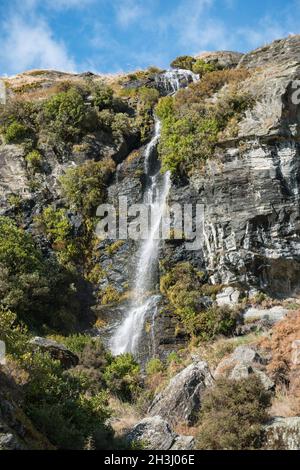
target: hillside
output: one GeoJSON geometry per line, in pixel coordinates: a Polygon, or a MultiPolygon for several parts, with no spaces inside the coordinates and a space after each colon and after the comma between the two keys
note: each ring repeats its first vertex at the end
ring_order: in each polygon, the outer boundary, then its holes
{"type": "Polygon", "coordinates": [[[7,346],[6,362],[0,365],[0,449],[121,449],[126,448],[175,449],[300,449],[300,385],[298,376],[300,360],[300,225],[300,109],[294,93],[300,76],[300,36],[291,36],[245,54],[225,51],[175,58],[170,71],[151,68],[121,75],[69,74],[56,71],[32,70],[4,80],[8,102],[0,107],[0,338],[7,346]],[[98,205],[111,204],[119,211],[119,198],[127,196],[128,206],[141,203],[168,205],[200,204],[204,207],[203,242],[196,250],[188,250],[186,235],[172,225],[172,237],[146,246],[133,239],[98,239],[96,232],[98,205]]]}

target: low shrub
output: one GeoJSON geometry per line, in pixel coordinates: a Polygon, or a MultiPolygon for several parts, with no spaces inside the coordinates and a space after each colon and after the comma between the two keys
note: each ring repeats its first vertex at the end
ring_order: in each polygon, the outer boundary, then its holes
{"type": "Polygon", "coordinates": [[[164,371],[165,368],[163,363],[162,362],[159,358],[153,358],[149,360],[146,366],[146,371],[147,375],[151,375],[164,371]]]}
{"type": "Polygon", "coordinates": [[[141,384],[140,371],[140,367],[131,354],[126,353],[119,356],[116,356],[111,363],[105,370],[103,376],[108,389],[120,399],[126,401],[132,401],[135,396],[139,393],[141,384]]]}
{"type": "Polygon", "coordinates": [[[97,162],[89,160],[82,165],[69,169],[61,179],[61,181],[63,192],[69,203],[85,216],[96,216],[96,208],[105,200],[106,192],[106,187],[109,180],[115,169],[115,163],[110,159],[107,159],[97,162]]]}
{"type": "Polygon", "coordinates": [[[268,421],[268,415],[267,410],[270,405],[271,394],[265,390],[259,378],[253,375],[248,378],[239,380],[218,379],[213,388],[207,390],[202,400],[202,405],[200,417],[200,426],[198,430],[197,445],[197,449],[210,450],[249,450],[258,449],[261,447],[263,435],[263,425],[268,421]]]}

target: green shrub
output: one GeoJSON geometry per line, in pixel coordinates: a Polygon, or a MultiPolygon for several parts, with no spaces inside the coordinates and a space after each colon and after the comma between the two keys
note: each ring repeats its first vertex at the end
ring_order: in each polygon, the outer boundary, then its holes
{"type": "Polygon", "coordinates": [[[124,401],[132,401],[140,389],[140,385],[141,381],[140,376],[140,367],[131,354],[127,353],[114,358],[112,362],[105,370],[103,376],[107,386],[110,391],[124,401]]]}
{"type": "Polygon", "coordinates": [[[0,217],[0,305],[4,308],[9,309],[16,313],[19,320],[40,327],[44,324],[52,328],[73,329],[79,310],[79,306],[74,285],[76,278],[73,274],[60,265],[53,259],[43,258],[41,251],[36,247],[31,236],[23,230],[19,228],[7,217],[0,217]]]}
{"type": "Polygon", "coordinates": [[[108,441],[112,439],[112,430],[104,424],[110,414],[108,408],[108,395],[103,391],[88,396],[84,387],[84,383],[67,372],[64,372],[59,362],[52,359],[46,354],[35,353],[22,356],[22,365],[29,375],[29,379],[24,388],[26,411],[39,431],[46,435],[49,440],[60,449],[83,449],[88,438],[92,438],[96,448],[106,448],[108,441]]]}
{"type": "Polygon", "coordinates": [[[94,90],[92,95],[93,97],[93,101],[95,105],[99,110],[100,111],[106,108],[111,108],[113,105],[113,90],[105,84],[103,84],[96,86],[94,90]]]}
{"type": "Polygon", "coordinates": [[[9,310],[0,308],[0,340],[4,341],[6,346],[6,352],[15,356],[22,354],[26,351],[27,344],[29,339],[29,336],[26,327],[19,324],[17,320],[17,316],[9,310]]]}
{"type": "Polygon", "coordinates": [[[152,375],[161,372],[163,372],[165,368],[162,362],[159,358],[153,358],[149,360],[146,366],[146,371],[147,375],[152,375]]]}
{"type": "Polygon", "coordinates": [[[190,335],[195,336],[201,340],[211,340],[220,335],[230,335],[234,332],[237,321],[237,314],[233,311],[227,308],[213,307],[206,309],[201,306],[200,298],[203,294],[202,289],[207,293],[207,285],[203,284],[204,278],[203,273],[195,270],[190,263],[184,262],[176,265],[169,271],[164,274],[160,279],[160,290],[162,294],[166,296],[175,313],[180,319],[186,332],[190,335]]]}
{"type": "Polygon", "coordinates": [[[200,424],[197,441],[197,448],[211,450],[235,450],[258,449],[261,445],[263,426],[268,419],[267,409],[270,405],[271,394],[265,390],[259,378],[253,375],[248,378],[239,380],[218,379],[213,388],[207,390],[203,398],[200,419],[200,424]]]}
{"type": "Polygon", "coordinates": [[[173,60],[170,65],[171,65],[172,68],[177,68],[182,69],[193,70],[193,65],[195,64],[196,60],[195,58],[190,56],[184,55],[185,56],[180,56],[173,60]]]}
{"type": "Polygon", "coordinates": [[[40,126],[44,128],[46,124],[46,132],[52,131],[54,139],[73,142],[83,131],[83,125],[86,115],[86,108],[82,94],[75,88],[70,88],[68,91],[59,93],[52,97],[43,104],[42,112],[40,118],[40,126]]]}
{"type": "Polygon", "coordinates": [[[29,168],[33,170],[35,172],[40,170],[42,165],[42,157],[39,151],[38,150],[34,150],[32,151],[26,155],[25,159],[27,163],[29,168]]]}
{"type": "Polygon", "coordinates": [[[125,135],[125,136],[130,134],[132,128],[131,125],[131,120],[126,113],[116,113],[114,116],[113,121],[111,125],[111,129],[115,135],[121,134],[119,135],[125,135]]]}
{"type": "Polygon", "coordinates": [[[192,67],[192,71],[197,74],[198,74],[202,77],[204,74],[215,71],[216,70],[216,66],[214,64],[208,63],[201,59],[197,59],[193,64],[192,67]]]}
{"type": "Polygon", "coordinates": [[[74,238],[72,226],[66,214],[66,209],[55,209],[50,205],[43,210],[42,214],[35,219],[40,229],[51,242],[53,248],[57,253],[58,258],[60,262],[65,263],[75,261],[77,260],[80,254],[80,241],[78,241],[74,238]]]}
{"type": "Polygon", "coordinates": [[[106,159],[99,162],[88,161],[78,167],[69,169],[61,179],[62,186],[64,194],[71,205],[75,206],[76,209],[86,216],[96,215],[96,208],[105,200],[107,184],[115,168],[114,162],[110,159],[106,159]]]}
{"type": "Polygon", "coordinates": [[[24,125],[20,123],[15,121],[10,124],[6,129],[4,134],[5,142],[8,144],[17,144],[21,143],[30,136],[30,130],[24,125]]]}

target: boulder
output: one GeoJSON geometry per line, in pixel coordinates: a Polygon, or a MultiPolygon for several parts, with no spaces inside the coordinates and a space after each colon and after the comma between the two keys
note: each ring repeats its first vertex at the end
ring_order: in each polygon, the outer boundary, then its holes
{"type": "Polygon", "coordinates": [[[253,374],[260,378],[263,385],[266,390],[272,390],[275,385],[274,383],[263,370],[261,370],[266,363],[266,359],[261,356],[255,348],[247,346],[238,346],[231,355],[223,359],[218,365],[214,372],[214,378],[225,377],[236,380],[246,378],[253,374]]]}
{"type": "Polygon", "coordinates": [[[189,450],[193,448],[194,442],[194,438],[191,436],[185,436],[177,435],[171,428],[168,422],[164,420],[161,416],[153,416],[145,418],[135,425],[133,429],[126,436],[127,441],[131,444],[136,443],[140,443],[144,449],[155,450],[189,450]]]}
{"type": "Polygon", "coordinates": [[[280,306],[274,306],[274,307],[266,309],[259,308],[253,307],[248,308],[243,315],[244,321],[249,322],[264,320],[268,320],[272,324],[276,323],[284,318],[288,314],[288,309],[280,306]]]}
{"type": "Polygon", "coordinates": [[[238,363],[229,374],[229,378],[234,380],[238,380],[246,378],[253,374],[258,377],[261,381],[264,387],[267,391],[274,389],[275,385],[275,383],[262,371],[246,363],[238,363]]]}
{"type": "Polygon", "coordinates": [[[195,440],[193,436],[186,436],[180,435],[175,439],[174,443],[170,449],[171,450],[193,450],[195,445],[195,440]]]}
{"type": "Polygon", "coordinates": [[[218,307],[229,306],[231,307],[237,305],[239,302],[240,295],[240,291],[239,290],[232,287],[225,287],[218,295],[217,293],[216,300],[218,307]]]}
{"type": "Polygon", "coordinates": [[[265,425],[265,443],[264,448],[270,450],[300,450],[300,417],[289,417],[291,418],[275,417],[270,424],[265,425]]]}
{"type": "Polygon", "coordinates": [[[48,352],[53,359],[59,360],[64,368],[66,369],[77,366],[79,362],[79,358],[62,344],[58,343],[55,341],[51,340],[41,337],[34,337],[30,342],[30,344],[44,352],[48,352]]]}
{"type": "Polygon", "coordinates": [[[159,415],[166,419],[172,424],[184,423],[188,425],[192,425],[196,421],[198,413],[201,407],[202,396],[205,390],[213,384],[213,378],[206,362],[199,361],[193,363],[172,378],[168,386],[154,398],[154,400],[149,409],[149,414],[152,416],[159,415]]]}

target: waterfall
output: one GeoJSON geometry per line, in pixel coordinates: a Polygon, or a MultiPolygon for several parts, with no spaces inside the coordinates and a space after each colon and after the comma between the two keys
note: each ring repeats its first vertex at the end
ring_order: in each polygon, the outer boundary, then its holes
{"type": "MultiPolygon", "coordinates": [[[[148,182],[143,198],[144,202],[151,210],[151,225],[148,239],[142,242],[138,254],[138,258],[134,281],[134,295],[127,316],[116,329],[110,341],[110,348],[113,354],[118,355],[126,352],[137,353],[140,340],[142,335],[146,317],[150,312],[153,320],[157,310],[157,304],[160,297],[151,293],[156,284],[156,278],[160,241],[159,235],[161,222],[166,205],[171,184],[170,172],[161,174],[159,164],[154,169],[154,171],[151,159],[159,141],[161,130],[161,124],[158,118],[155,117],[154,135],[146,147],[144,153],[144,168],[148,182]]],[[[171,95],[192,81],[196,81],[199,77],[187,70],[172,70],[159,75],[157,79],[167,93],[171,95]]]]}

